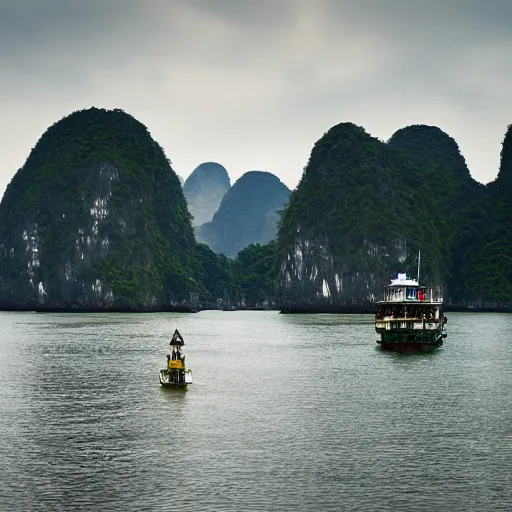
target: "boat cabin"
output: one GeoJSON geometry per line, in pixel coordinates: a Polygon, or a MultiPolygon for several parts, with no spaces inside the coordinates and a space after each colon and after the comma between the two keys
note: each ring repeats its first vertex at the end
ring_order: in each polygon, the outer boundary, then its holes
{"type": "Polygon", "coordinates": [[[396,279],[391,280],[391,282],[385,289],[385,296],[384,300],[390,302],[419,301],[425,301],[425,296],[426,288],[418,284],[418,282],[410,278],[407,278],[405,274],[398,273],[396,279]]]}
{"type": "Polygon", "coordinates": [[[418,281],[411,278],[407,277],[405,273],[398,273],[391,283],[385,287],[384,300],[377,303],[376,320],[392,322],[387,328],[396,328],[394,321],[399,319],[401,328],[408,328],[410,329],[419,328],[418,321],[423,325],[432,323],[432,327],[443,319],[442,314],[442,299],[437,297],[434,301],[432,289],[428,294],[426,287],[419,285],[418,281]]]}

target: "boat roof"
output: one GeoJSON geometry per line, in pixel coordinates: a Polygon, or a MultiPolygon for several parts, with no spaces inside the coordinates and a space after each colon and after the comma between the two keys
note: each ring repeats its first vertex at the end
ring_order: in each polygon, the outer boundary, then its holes
{"type": "Polygon", "coordinates": [[[415,280],[407,277],[405,273],[398,273],[396,278],[392,279],[390,284],[387,286],[415,286],[420,287],[419,283],[415,280]]]}
{"type": "Polygon", "coordinates": [[[170,344],[171,346],[176,345],[183,346],[185,343],[183,338],[179,332],[177,328],[174,333],[170,342],[170,344]]]}

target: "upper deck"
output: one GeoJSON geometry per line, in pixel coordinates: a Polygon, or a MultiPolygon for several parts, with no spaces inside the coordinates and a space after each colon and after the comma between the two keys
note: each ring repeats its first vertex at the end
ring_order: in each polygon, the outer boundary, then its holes
{"type": "Polygon", "coordinates": [[[443,299],[436,293],[435,297],[432,289],[427,290],[427,288],[419,285],[418,281],[407,277],[405,273],[398,273],[396,278],[392,279],[389,285],[385,286],[384,300],[376,302],[377,304],[388,303],[423,303],[427,302],[433,304],[443,304],[443,299]]]}

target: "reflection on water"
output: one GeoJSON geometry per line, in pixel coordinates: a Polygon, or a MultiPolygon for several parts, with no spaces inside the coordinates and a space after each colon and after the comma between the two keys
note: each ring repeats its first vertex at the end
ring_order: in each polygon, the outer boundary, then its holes
{"type": "Polygon", "coordinates": [[[195,510],[512,510],[511,343],[512,317],[507,315],[450,314],[446,344],[437,352],[419,355],[386,353],[377,348],[372,315],[282,315],[272,312],[202,312],[196,315],[150,314],[77,315],[0,313],[0,458],[3,467],[0,482],[0,510],[195,510]],[[177,326],[185,337],[187,359],[195,379],[187,392],[159,387],[158,370],[165,366],[170,338],[177,326]]]}

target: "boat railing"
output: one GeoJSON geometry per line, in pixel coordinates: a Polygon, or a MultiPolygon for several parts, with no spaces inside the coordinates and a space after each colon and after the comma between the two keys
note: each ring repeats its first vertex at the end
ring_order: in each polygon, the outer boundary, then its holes
{"type": "Polygon", "coordinates": [[[387,295],[384,296],[384,301],[396,303],[407,302],[418,304],[429,303],[443,303],[443,297],[433,297],[431,300],[430,296],[422,299],[414,298],[391,297],[387,295]]]}
{"type": "Polygon", "coordinates": [[[383,322],[421,322],[424,320],[427,322],[439,322],[440,320],[439,318],[431,317],[424,317],[426,318],[416,316],[412,317],[406,316],[408,317],[396,316],[385,316],[381,317],[376,317],[376,320],[383,322]]]}
{"type": "Polygon", "coordinates": [[[424,319],[424,320],[400,318],[393,318],[395,319],[376,320],[375,324],[376,328],[395,331],[396,330],[438,330],[441,324],[441,321],[437,319],[424,319]]]}
{"type": "Polygon", "coordinates": [[[385,290],[384,295],[384,300],[388,302],[399,302],[428,303],[443,302],[440,289],[392,285],[388,285],[385,290]]]}

